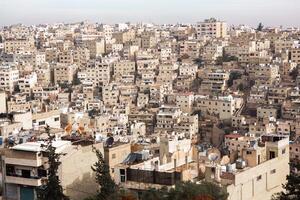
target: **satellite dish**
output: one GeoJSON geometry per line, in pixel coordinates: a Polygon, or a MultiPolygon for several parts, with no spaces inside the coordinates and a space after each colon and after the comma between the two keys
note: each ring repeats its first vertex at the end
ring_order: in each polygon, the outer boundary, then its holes
{"type": "Polygon", "coordinates": [[[219,159],[219,155],[216,153],[211,153],[208,155],[208,159],[213,162],[214,162],[219,159]]]}
{"type": "Polygon", "coordinates": [[[109,137],[106,141],[106,145],[108,146],[112,146],[114,142],[114,138],[113,137],[109,137]]]}
{"type": "Polygon", "coordinates": [[[208,150],[207,155],[208,155],[208,159],[212,162],[215,162],[220,160],[221,156],[221,155],[220,151],[216,148],[211,148],[213,149],[208,150]]]}

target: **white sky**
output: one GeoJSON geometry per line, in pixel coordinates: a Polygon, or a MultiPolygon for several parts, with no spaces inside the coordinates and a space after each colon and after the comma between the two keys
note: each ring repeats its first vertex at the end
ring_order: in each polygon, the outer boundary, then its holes
{"type": "Polygon", "coordinates": [[[296,26],[300,27],[300,0],[0,0],[0,26],[18,23],[31,24],[63,22],[74,22],[88,20],[94,22],[109,23],[126,22],[128,21],[135,22],[175,23],[179,22],[186,23],[193,23],[211,17],[215,17],[219,19],[225,20],[230,24],[248,24],[254,26],[261,22],[267,26],[276,26],[280,25],[289,26],[296,26]]]}

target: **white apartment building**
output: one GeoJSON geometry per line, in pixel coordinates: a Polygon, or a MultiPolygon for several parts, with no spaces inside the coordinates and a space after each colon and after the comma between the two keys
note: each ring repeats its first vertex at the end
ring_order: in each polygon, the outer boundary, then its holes
{"type": "Polygon", "coordinates": [[[30,73],[32,74],[27,75],[24,77],[19,79],[18,81],[18,85],[20,92],[24,94],[28,94],[28,96],[31,92],[31,89],[36,85],[37,81],[37,74],[34,72],[30,73]]]}
{"type": "Polygon", "coordinates": [[[182,112],[181,111],[179,107],[174,106],[162,105],[159,109],[159,111],[157,115],[157,128],[160,129],[172,131],[176,123],[180,122],[180,116],[182,112]]]}
{"type": "Polygon", "coordinates": [[[230,95],[228,96],[221,96],[213,98],[211,98],[208,96],[195,96],[195,103],[196,101],[195,109],[201,111],[202,116],[211,115],[216,116],[220,119],[223,120],[230,120],[235,113],[237,111],[242,107],[243,103],[243,99],[241,98],[235,98],[230,95]]]}
{"type": "Polygon", "coordinates": [[[33,127],[45,127],[48,125],[52,128],[60,128],[60,111],[58,110],[53,110],[51,111],[41,112],[37,113],[33,113],[32,116],[32,121],[33,127]]]}
{"type": "Polygon", "coordinates": [[[206,74],[205,75],[201,84],[201,87],[200,87],[202,91],[208,91],[221,92],[225,90],[227,86],[227,81],[229,78],[229,74],[230,73],[218,70],[214,72],[210,72],[206,74]]]}
{"type": "Polygon", "coordinates": [[[19,70],[15,67],[11,65],[7,64],[5,64],[0,66],[0,89],[4,90],[4,91],[12,93],[14,91],[14,87],[16,84],[19,78],[19,70]]]}
{"type": "Polygon", "coordinates": [[[179,68],[179,75],[182,76],[190,76],[195,78],[197,74],[198,66],[193,64],[188,64],[184,63],[180,65],[179,68]]]}

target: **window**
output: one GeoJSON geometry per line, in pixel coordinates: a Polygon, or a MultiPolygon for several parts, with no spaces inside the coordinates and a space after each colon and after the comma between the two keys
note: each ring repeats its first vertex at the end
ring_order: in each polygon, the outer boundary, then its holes
{"type": "Polygon", "coordinates": [[[38,169],[38,177],[47,177],[47,171],[43,169],[38,169]]]}
{"type": "Polygon", "coordinates": [[[30,178],[31,177],[30,172],[30,170],[21,170],[22,174],[22,177],[25,178],[30,178]]]}
{"type": "Polygon", "coordinates": [[[287,149],[282,149],[282,154],[285,154],[286,150],[287,149]]]}
{"type": "Polygon", "coordinates": [[[271,174],[275,174],[276,173],[276,169],[274,169],[270,171],[271,174]]]}
{"type": "Polygon", "coordinates": [[[45,121],[41,121],[40,120],[39,125],[45,125],[45,121]]]}
{"type": "Polygon", "coordinates": [[[246,155],[249,155],[253,153],[250,151],[245,152],[248,154],[246,155]]]}
{"type": "Polygon", "coordinates": [[[121,182],[125,182],[126,180],[125,173],[125,169],[120,169],[120,174],[121,182]]]}
{"type": "Polygon", "coordinates": [[[116,158],[116,154],[114,154],[116,153],[112,154],[112,159],[115,159],[116,158]]]}
{"type": "Polygon", "coordinates": [[[260,175],[257,177],[257,181],[260,181],[262,179],[262,175],[260,175]]]}
{"type": "Polygon", "coordinates": [[[269,159],[271,159],[275,158],[275,152],[274,151],[270,151],[269,154],[269,159]]]}
{"type": "Polygon", "coordinates": [[[59,117],[55,117],[54,120],[55,121],[59,121],[59,117]]]}

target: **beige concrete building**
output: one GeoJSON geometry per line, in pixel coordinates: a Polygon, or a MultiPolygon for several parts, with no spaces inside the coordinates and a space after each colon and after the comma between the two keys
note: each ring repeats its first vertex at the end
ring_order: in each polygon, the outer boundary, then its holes
{"type": "Polygon", "coordinates": [[[200,38],[204,36],[219,38],[223,38],[227,36],[227,23],[225,22],[219,21],[213,18],[209,19],[207,19],[202,22],[198,22],[197,25],[197,38],[200,38]]]}
{"type": "Polygon", "coordinates": [[[159,65],[159,75],[157,77],[157,82],[161,84],[168,83],[172,83],[174,79],[175,80],[177,76],[178,64],[176,63],[174,64],[163,64],[159,65]]]}
{"type": "Polygon", "coordinates": [[[62,83],[71,84],[73,82],[74,76],[76,72],[77,68],[77,66],[76,65],[72,65],[66,64],[57,63],[54,67],[54,83],[57,84],[64,84],[62,83]]]}
{"type": "Polygon", "coordinates": [[[180,116],[182,112],[181,111],[179,107],[174,106],[162,105],[160,108],[156,118],[157,122],[157,129],[162,130],[172,131],[174,127],[174,125],[180,122],[180,116]]]}
{"type": "Polygon", "coordinates": [[[104,103],[104,105],[114,106],[118,105],[119,98],[120,92],[117,85],[112,83],[108,85],[103,87],[102,92],[102,99],[104,103]]]}
{"type": "Polygon", "coordinates": [[[118,62],[114,64],[114,76],[129,75],[134,74],[135,72],[135,62],[127,60],[123,60],[123,61],[118,62]]]}
{"type": "Polygon", "coordinates": [[[82,83],[92,83],[94,87],[95,86],[99,86],[99,87],[107,85],[110,81],[111,72],[113,64],[113,63],[100,62],[96,61],[97,62],[90,62],[87,67],[79,72],[78,73],[78,77],[82,83]]]}
{"type": "Polygon", "coordinates": [[[101,39],[97,40],[88,40],[84,41],[83,46],[83,47],[87,48],[90,52],[90,56],[91,58],[95,58],[100,56],[105,53],[105,41],[104,39],[101,39]]]}
{"type": "Polygon", "coordinates": [[[7,102],[6,104],[7,99],[6,99],[7,97],[5,92],[4,91],[0,91],[0,113],[6,113],[7,111],[7,102]]]}
{"type": "Polygon", "coordinates": [[[266,135],[261,137],[263,145],[257,146],[252,144],[250,148],[247,147],[242,149],[242,159],[236,161],[236,170],[231,171],[221,172],[221,176],[215,175],[216,179],[222,184],[227,185],[227,190],[229,194],[229,200],[270,199],[273,194],[282,191],[282,186],[286,181],[286,177],[289,173],[289,156],[288,152],[289,148],[289,138],[276,135],[266,135]]]}
{"type": "Polygon", "coordinates": [[[243,99],[241,98],[235,98],[231,96],[226,96],[214,98],[210,98],[207,96],[195,96],[195,102],[196,104],[194,109],[202,112],[200,113],[204,116],[210,115],[215,116],[222,120],[227,120],[231,119],[234,114],[242,107],[243,103],[243,99]]]}
{"type": "MultiPolygon", "coordinates": [[[[36,188],[43,185],[47,179],[47,170],[48,166],[47,159],[44,153],[44,149],[40,147],[41,142],[29,142],[14,146],[12,149],[7,149],[2,157],[3,161],[3,179],[4,187],[3,191],[4,195],[7,199],[18,200],[16,199],[25,200],[35,200],[36,188]]],[[[72,145],[70,141],[55,141],[53,145],[58,153],[64,153],[65,155],[61,157],[61,164],[59,167],[58,174],[65,194],[73,200],[79,200],[96,193],[97,189],[97,185],[94,180],[94,174],[93,174],[90,166],[94,164],[98,160],[95,154],[92,150],[92,145],[85,146],[80,144],[76,145],[77,146],[72,145]]],[[[93,145],[103,153],[103,148],[102,144],[93,145]]]]}
{"type": "Polygon", "coordinates": [[[26,101],[26,96],[24,95],[18,95],[11,97],[7,102],[7,111],[10,112],[21,112],[26,111],[24,112],[31,110],[31,103],[26,101]]]}
{"type": "Polygon", "coordinates": [[[32,123],[34,127],[46,127],[46,125],[47,125],[52,128],[60,128],[61,124],[60,123],[60,111],[58,110],[51,110],[53,111],[49,111],[37,113],[33,113],[32,116],[32,123]]]}
{"type": "Polygon", "coordinates": [[[228,72],[220,71],[216,71],[214,72],[210,72],[206,74],[203,78],[203,80],[200,87],[201,91],[202,91],[221,92],[225,90],[227,86],[227,81],[229,78],[229,74],[228,72]]]}
{"type": "Polygon", "coordinates": [[[34,51],[35,47],[34,42],[34,40],[30,38],[26,39],[9,39],[4,42],[4,49],[6,53],[14,53],[18,51],[24,51],[22,52],[30,51],[34,51]]]}
{"type": "Polygon", "coordinates": [[[196,65],[191,64],[187,64],[183,63],[183,64],[179,66],[179,75],[182,76],[190,76],[194,78],[195,78],[197,74],[198,66],[196,65]]]}
{"type": "Polygon", "coordinates": [[[291,61],[294,62],[298,64],[300,64],[300,48],[298,47],[295,48],[295,47],[291,49],[291,61]]]}
{"type": "Polygon", "coordinates": [[[296,142],[291,143],[289,148],[290,160],[300,160],[300,145],[299,141],[294,141],[296,142]]]}
{"type": "Polygon", "coordinates": [[[105,162],[109,165],[110,169],[111,176],[114,177],[115,173],[115,166],[116,166],[124,161],[126,158],[131,152],[131,147],[130,143],[120,143],[116,142],[111,145],[108,145],[104,147],[104,158],[105,162]]]}
{"type": "Polygon", "coordinates": [[[177,94],[176,95],[176,105],[180,108],[182,112],[187,113],[191,113],[193,110],[194,97],[193,93],[179,94],[181,93],[177,94]]]}
{"type": "Polygon", "coordinates": [[[33,73],[26,75],[22,78],[21,77],[18,81],[18,85],[19,89],[22,94],[30,95],[31,93],[32,88],[37,84],[37,75],[34,71],[33,73]]]}
{"type": "Polygon", "coordinates": [[[277,109],[273,107],[269,106],[271,107],[258,107],[257,110],[257,118],[262,118],[260,119],[268,118],[266,119],[272,118],[276,119],[277,117],[277,109]]]}

